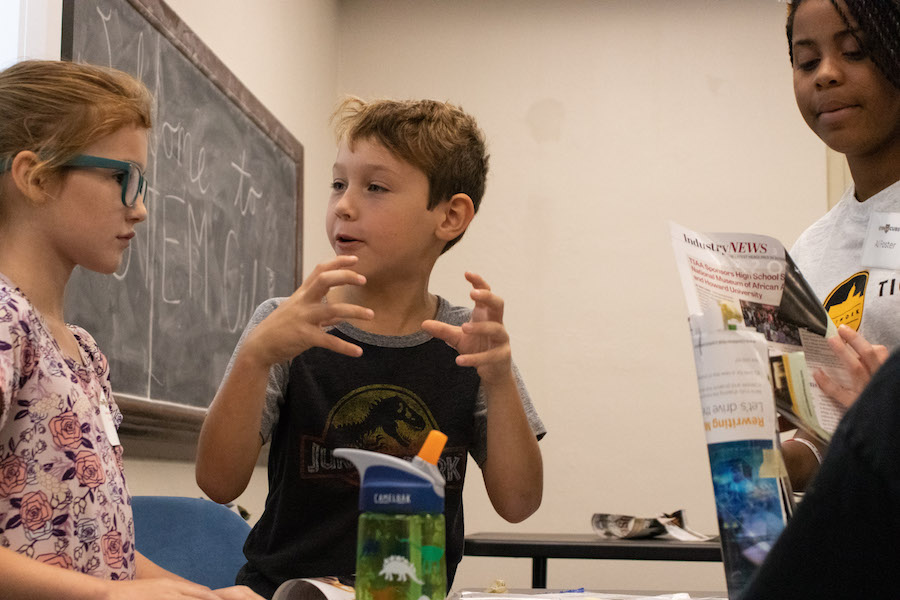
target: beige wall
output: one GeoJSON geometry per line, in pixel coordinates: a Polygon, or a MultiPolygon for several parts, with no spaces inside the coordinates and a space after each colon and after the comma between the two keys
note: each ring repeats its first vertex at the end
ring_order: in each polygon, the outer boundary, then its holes
{"type": "MultiPolygon", "coordinates": [[[[468,302],[463,270],[478,270],[507,300],[506,318],[515,356],[550,432],[542,444],[546,476],[544,506],[521,525],[507,525],[493,513],[474,464],[466,491],[467,530],[589,532],[593,512],[658,513],[684,507],[695,529],[715,532],[715,515],[682,295],[668,238],[669,219],[702,231],[745,230],[772,234],[788,244],[825,209],[826,183],[824,152],[794,109],[783,29],[785,5],[777,0],[572,0],[416,1],[318,0],[221,3],[215,0],[169,0],[172,7],[302,142],[306,149],[305,271],[330,254],[321,226],[334,147],[325,123],[338,94],[450,99],[477,115],[489,139],[493,167],[484,206],[463,242],[439,262],[432,289],[459,303],[468,302]]],[[[549,586],[601,589],[723,589],[722,565],[550,561],[549,586]]],[[[191,466],[132,459],[128,463],[132,492],[197,494],[191,466]]],[[[455,587],[483,587],[498,576],[521,588],[531,581],[527,560],[465,558],[455,587]]],[[[265,474],[259,473],[240,502],[258,514],[265,494],[265,474]]]]}

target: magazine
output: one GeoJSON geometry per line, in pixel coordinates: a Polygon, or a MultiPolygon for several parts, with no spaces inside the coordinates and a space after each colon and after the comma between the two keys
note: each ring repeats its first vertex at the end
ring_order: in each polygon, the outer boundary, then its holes
{"type": "Polygon", "coordinates": [[[628,515],[605,513],[595,513],[592,517],[592,528],[599,536],[609,538],[629,539],[661,537],[683,541],[707,541],[712,540],[714,536],[709,536],[695,531],[687,526],[683,509],[670,513],[666,513],[653,517],[639,517],[628,515]]]}
{"type": "Polygon", "coordinates": [[[301,578],[288,580],[280,585],[273,596],[272,600],[354,600],[355,592],[352,582],[335,577],[318,577],[316,578],[301,578]]]}
{"type": "Polygon", "coordinates": [[[777,420],[768,373],[766,338],[756,331],[738,330],[706,331],[692,323],[694,354],[726,580],[730,596],[735,596],[744,588],[783,530],[793,509],[792,496],[778,441],[777,420]]]}
{"type": "Polygon", "coordinates": [[[768,371],[777,410],[788,421],[824,442],[829,440],[845,411],[844,407],[824,394],[810,374],[819,368],[839,383],[850,386],[848,374],[826,341],[838,331],[825,309],[781,243],[772,237],[742,233],[712,234],[699,233],[671,223],[672,240],[690,317],[693,331],[747,330],[759,332],[765,339],[769,363],[768,371]]]}
{"type": "Polygon", "coordinates": [[[780,448],[777,413],[822,441],[828,441],[843,413],[843,408],[820,391],[809,373],[818,368],[842,384],[848,380],[826,339],[838,333],[827,313],[781,243],[771,237],[741,233],[704,234],[671,224],[672,242],[689,312],[689,321],[727,584],[730,596],[740,593],[783,530],[793,509],[793,497],[780,448]]]}

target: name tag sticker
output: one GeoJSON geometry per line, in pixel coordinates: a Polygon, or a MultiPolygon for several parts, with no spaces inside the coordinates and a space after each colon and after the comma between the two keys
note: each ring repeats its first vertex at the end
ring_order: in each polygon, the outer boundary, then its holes
{"type": "Polygon", "coordinates": [[[880,268],[892,270],[900,269],[900,213],[873,212],[871,216],[869,222],[861,260],[863,267],[872,268],[880,268]]]}
{"type": "Polygon", "coordinates": [[[106,403],[102,403],[100,414],[104,430],[111,445],[113,446],[117,446],[121,445],[111,413],[110,406],[106,403]]]}

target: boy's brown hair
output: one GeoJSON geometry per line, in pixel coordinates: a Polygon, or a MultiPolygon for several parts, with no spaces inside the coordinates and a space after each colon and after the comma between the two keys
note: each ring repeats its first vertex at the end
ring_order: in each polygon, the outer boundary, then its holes
{"type": "MultiPolygon", "coordinates": [[[[358,140],[374,140],[386,147],[392,154],[421,170],[428,177],[429,195],[427,207],[430,210],[459,193],[467,194],[472,200],[476,213],[484,194],[489,158],[486,152],[484,136],[474,118],[453,104],[429,100],[406,101],[378,100],[367,102],[357,97],[347,97],[339,104],[332,117],[338,142],[345,139],[350,147],[358,140]]],[[[445,245],[444,252],[460,239],[462,234],[445,245]]]]}

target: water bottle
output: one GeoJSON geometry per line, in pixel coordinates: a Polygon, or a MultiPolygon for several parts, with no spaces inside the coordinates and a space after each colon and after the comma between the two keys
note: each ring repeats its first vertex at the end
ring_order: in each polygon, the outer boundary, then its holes
{"type": "Polygon", "coordinates": [[[344,448],[334,450],[334,456],[353,462],[359,472],[360,488],[356,570],[356,600],[444,600],[447,590],[445,551],[444,479],[437,468],[437,462],[448,436],[432,429],[418,455],[411,462],[389,455],[364,450],[344,448]]]}

